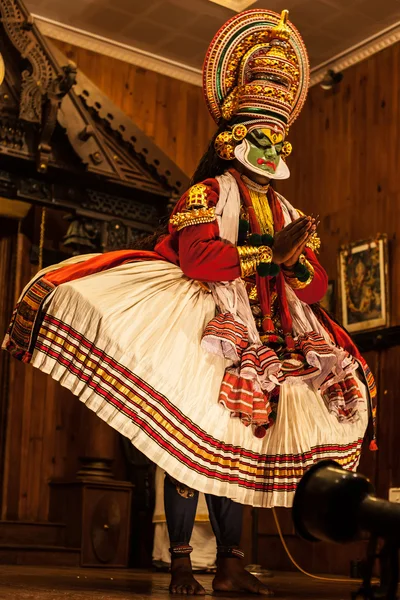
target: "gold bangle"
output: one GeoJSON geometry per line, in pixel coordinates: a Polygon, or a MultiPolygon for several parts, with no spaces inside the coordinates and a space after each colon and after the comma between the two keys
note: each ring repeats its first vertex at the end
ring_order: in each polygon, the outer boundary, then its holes
{"type": "Polygon", "coordinates": [[[260,263],[271,263],[272,261],[273,253],[270,247],[266,246],[261,246],[257,247],[251,246],[238,246],[237,248],[239,256],[241,272],[242,278],[248,277],[256,273],[257,267],[260,263]]]}
{"type": "Polygon", "coordinates": [[[258,254],[259,249],[258,247],[248,246],[239,246],[237,247],[240,257],[241,257],[245,259],[248,258],[252,258],[257,256],[258,254]]]}
{"type": "Polygon", "coordinates": [[[309,276],[307,280],[303,282],[296,277],[288,274],[284,272],[284,275],[287,282],[293,289],[303,289],[307,287],[312,281],[314,277],[314,269],[311,263],[306,259],[304,255],[301,255],[300,259],[299,259],[302,264],[306,267],[309,272],[309,276]]]}
{"type": "Polygon", "coordinates": [[[241,276],[244,278],[253,275],[256,271],[257,265],[258,247],[248,246],[238,246],[237,248],[239,256],[241,272],[241,276]]]}
{"type": "Polygon", "coordinates": [[[246,259],[248,260],[241,261],[240,265],[241,267],[241,275],[243,278],[250,277],[250,276],[255,274],[257,267],[257,263],[255,259],[246,259]]]}

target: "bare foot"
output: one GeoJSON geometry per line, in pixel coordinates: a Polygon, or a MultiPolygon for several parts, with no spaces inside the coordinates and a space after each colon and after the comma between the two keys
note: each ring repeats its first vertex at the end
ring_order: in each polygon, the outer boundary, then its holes
{"type": "Polygon", "coordinates": [[[180,557],[172,560],[171,567],[171,582],[169,588],[169,593],[176,595],[205,595],[205,590],[196,580],[193,576],[191,561],[189,556],[184,557],[180,557]]]}
{"type": "Polygon", "coordinates": [[[241,561],[236,558],[220,558],[217,564],[217,572],[213,582],[213,590],[216,592],[244,592],[267,596],[273,596],[273,592],[268,587],[261,583],[258,579],[243,568],[241,561]]]}

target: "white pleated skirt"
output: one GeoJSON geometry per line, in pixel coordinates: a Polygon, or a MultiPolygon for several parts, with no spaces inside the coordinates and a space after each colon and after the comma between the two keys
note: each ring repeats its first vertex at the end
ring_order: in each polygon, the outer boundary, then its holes
{"type": "Polygon", "coordinates": [[[276,422],[262,439],[255,437],[251,427],[246,427],[218,402],[221,382],[229,360],[209,353],[201,347],[201,337],[205,327],[215,314],[215,301],[197,282],[186,278],[178,266],[156,260],[126,264],[61,285],[45,300],[45,314],[33,353],[32,364],[64,385],[102,419],[129,439],[139,450],[175,479],[201,492],[228,497],[240,503],[263,507],[291,506],[297,482],[311,465],[322,459],[331,458],[349,469],[356,469],[368,419],[366,388],[359,382],[365,401],[359,408],[360,419],[355,423],[339,423],[336,417],[329,413],[320,394],[301,382],[296,385],[284,384],[281,389],[276,422]]]}

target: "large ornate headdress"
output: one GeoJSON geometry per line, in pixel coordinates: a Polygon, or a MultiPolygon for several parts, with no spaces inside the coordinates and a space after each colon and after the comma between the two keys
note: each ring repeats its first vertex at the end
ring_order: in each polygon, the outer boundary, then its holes
{"type": "Polygon", "coordinates": [[[262,9],[254,9],[237,14],[223,25],[210,44],[203,67],[203,79],[204,91],[209,111],[218,125],[226,121],[230,129],[225,133],[231,137],[233,146],[253,128],[267,128],[284,138],[290,126],[298,116],[306,99],[309,83],[309,65],[307,52],[301,37],[297,30],[288,19],[288,11],[284,10],[281,15],[271,11],[262,9]]]}

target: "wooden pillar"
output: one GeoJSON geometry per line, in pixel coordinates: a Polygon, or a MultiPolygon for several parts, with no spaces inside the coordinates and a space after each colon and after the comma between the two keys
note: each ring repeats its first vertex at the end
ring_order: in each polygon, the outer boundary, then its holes
{"type": "MultiPolygon", "coordinates": [[[[19,513],[21,460],[23,452],[22,441],[23,421],[27,416],[24,410],[25,388],[30,375],[27,371],[25,366],[14,360],[7,360],[7,372],[2,372],[2,381],[6,383],[6,391],[4,390],[3,403],[7,405],[6,425],[2,437],[4,444],[2,494],[2,519],[18,520],[19,513]]],[[[13,307],[22,288],[31,276],[30,262],[25,259],[29,254],[30,244],[28,238],[20,232],[15,233],[15,239],[13,250],[15,254],[13,264],[9,263],[7,269],[8,274],[6,278],[10,287],[11,295],[10,302],[4,303],[4,313],[3,324],[10,320],[13,307]]],[[[19,227],[17,222],[6,219],[5,227],[19,227]]],[[[1,336],[5,333],[6,327],[1,332],[1,336]]]]}
{"type": "MultiPolygon", "coordinates": [[[[17,239],[17,222],[6,218],[0,218],[0,280],[2,284],[0,288],[0,345],[3,336],[7,329],[12,311],[14,299],[15,271],[15,266],[17,239]]],[[[8,419],[10,372],[9,374],[10,362],[10,356],[3,351],[0,355],[0,515],[2,511],[3,501],[3,495],[1,492],[3,488],[4,476],[7,423],[8,419]]]]}
{"type": "Polygon", "coordinates": [[[112,477],[112,465],[116,452],[116,446],[118,442],[118,435],[116,431],[93,412],[87,408],[82,416],[81,439],[84,441],[83,446],[83,452],[80,458],[81,467],[78,473],[78,477],[84,476],[98,478],[108,478],[112,477]]]}

